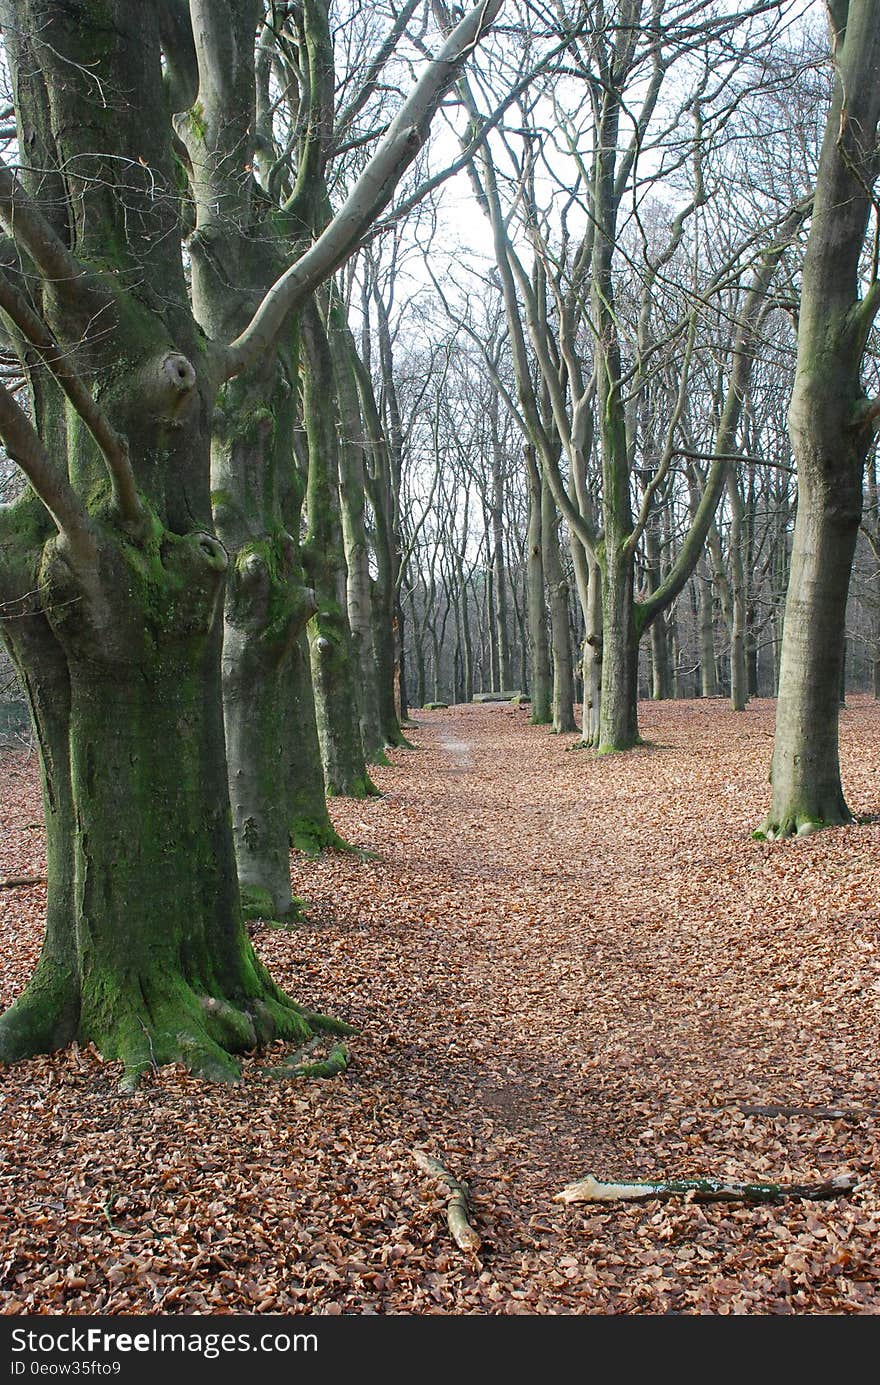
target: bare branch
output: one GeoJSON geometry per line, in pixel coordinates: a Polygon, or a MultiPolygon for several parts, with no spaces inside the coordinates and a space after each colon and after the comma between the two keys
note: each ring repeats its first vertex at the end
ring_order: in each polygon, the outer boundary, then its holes
{"type": "Polygon", "coordinates": [[[301,305],[314,288],[337,269],[357,245],[365,231],[388,204],[401,177],[424,143],[431,119],[444,93],[455,80],[460,68],[497,14],[504,0],[484,0],[466,15],[443,45],[437,59],[429,63],[364,172],[360,176],[345,203],[310,249],[276,281],[267,293],[246,330],[228,346],[222,366],[223,378],[231,378],[257,360],[272,344],[287,315],[301,305]]]}
{"type": "Polygon", "coordinates": [[[0,305],[38,353],[85,424],[101,451],[111,478],[116,504],[124,523],[137,523],[143,516],[125,440],[114,429],[72,366],[70,359],[44,322],[4,275],[0,272],[0,305]]]}
{"type": "Polygon", "coordinates": [[[50,281],[59,296],[91,311],[106,305],[111,296],[99,284],[96,279],[69,250],[50,224],[28,198],[11,169],[0,160],[0,221],[45,278],[50,281]]]}
{"type": "Polygon", "coordinates": [[[65,535],[74,551],[83,558],[90,558],[94,553],[94,541],[88,516],[67,478],[49,459],[33,426],[10,392],[0,384],[0,433],[10,456],[21,468],[33,489],[48,511],[60,534],[65,535]]]}

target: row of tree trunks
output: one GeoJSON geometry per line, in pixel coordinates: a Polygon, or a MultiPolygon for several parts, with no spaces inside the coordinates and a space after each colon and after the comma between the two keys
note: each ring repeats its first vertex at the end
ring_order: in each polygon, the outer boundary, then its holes
{"type": "MultiPolygon", "coordinates": [[[[493,6],[473,12],[421,79],[354,193],[349,215],[328,228],[293,276],[273,280],[275,253],[290,262],[297,218],[275,222],[254,184],[254,40],[261,5],[192,0],[191,6],[109,4],[93,7],[42,0],[5,0],[0,9],[25,164],[19,179],[0,166],[0,205],[11,241],[0,284],[11,335],[31,397],[33,422],[0,384],[0,434],[31,484],[22,501],[0,509],[0,600],[13,602],[21,617],[4,636],[19,669],[37,736],[47,821],[48,898],[46,942],[33,980],[0,1020],[0,1061],[9,1061],[77,1039],[122,1062],[129,1083],[149,1068],[176,1060],[207,1076],[235,1077],[235,1054],[277,1037],[304,1039],[327,1021],[305,1013],[277,988],[256,957],[244,926],[238,876],[253,877],[276,913],[290,900],[279,865],[297,806],[297,773],[311,768],[277,711],[305,698],[298,632],[312,607],[295,537],[298,518],[293,443],[284,426],[283,389],[296,390],[297,370],[278,356],[283,324],[351,252],[413,158],[450,77],[481,31],[493,6]],[[228,778],[222,688],[225,674],[237,801],[235,834],[228,778]],[[211,490],[229,541],[229,550],[215,534],[211,490]],[[246,727],[242,699],[250,678],[252,727],[246,727]]],[[[303,56],[317,57],[307,92],[318,105],[332,76],[332,47],[323,0],[307,0],[288,21],[304,24],[303,56]]],[[[331,527],[320,490],[329,459],[322,450],[308,520],[331,527]]],[[[333,591],[315,563],[321,596],[338,597],[339,564],[332,568],[333,591]]],[[[305,124],[322,139],[327,126],[314,108],[305,124]]],[[[322,344],[313,331],[308,348],[314,360],[322,344]]]]}

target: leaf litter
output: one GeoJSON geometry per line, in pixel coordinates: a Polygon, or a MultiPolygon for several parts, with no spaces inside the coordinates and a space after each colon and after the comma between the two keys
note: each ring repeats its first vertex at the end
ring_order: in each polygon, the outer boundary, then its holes
{"type": "MultiPolygon", "coordinates": [[[[276,978],[302,1003],[357,1025],[347,1072],[331,1080],[272,1080],[282,1046],[246,1060],[240,1085],[220,1088],[166,1068],[129,1098],[117,1092],[118,1068],[76,1048],[0,1071],[0,1310],[7,1314],[253,1313],[584,1314],[872,1314],[880,1312],[878,1002],[880,991],[880,826],[876,821],[775,845],[750,837],[766,808],[774,704],[756,701],[738,716],[710,701],[642,705],[643,747],[616,758],[569,753],[574,741],[529,725],[527,708],[472,706],[418,713],[413,750],[392,751],[390,767],[375,769],[382,799],[330,801],[336,830],[378,859],[338,853],[292,860],[293,891],[308,900],[308,922],[290,933],[257,926],[253,941],[276,978]],[[751,1205],[674,1201],[565,1208],[552,1199],[565,1184],[588,1176],[620,1182],[703,1178],[804,1184],[854,1174],[857,1192],[842,1200],[751,1205]],[[444,1192],[419,1169],[419,1151],[466,1184],[479,1252],[460,1252],[448,1233],[444,1192]]],[[[0,878],[45,874],[36,762],[18,753],[3,758],[0,878]]],[[[0,891],[0,1004],[8,1004],[26,982],[40,949],[45,885],[0,891]]],[[[854,697],[841,719],[841,751],[848,802],[862,819],[877,814],[880,706],[854,697]]]]}

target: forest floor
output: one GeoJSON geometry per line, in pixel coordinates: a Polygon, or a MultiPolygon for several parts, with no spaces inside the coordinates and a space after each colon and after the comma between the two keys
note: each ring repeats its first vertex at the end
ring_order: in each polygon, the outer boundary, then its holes
{"type": "MultiPolygon", "coordinates": [[[[875,1314],[880,1311],[880,1032],[880,824],[870,823],[771,846],[750,836],[766,809],[774,706],[759,701],[735,716],[721,702],[642,705],[643,748],[603,759],[527,723],[527,708],[472,706],[418,714],[412,748],[375,773],[384,797],[331,805],[338,831],[377,858],[338,853],[293,863],[294,889],[308,901],[308,922],[291,933],[257,928],[254,942],[277,978],[302,1002],[357,1024],[348,1073],[335,1079],[275,1082],[266,1073],[279,1051],[246,1061],[242,1084],[221,1089],[165,1069],[131,1098],[118,1094],[116,1066],[78,1050],[9,1068],[0,1073],[0,1303],[5,1313],[293,1313],[875,1314]],[[552,1199],[563,1185],[591,1173],[604,1180],[692,1177],[808,1182],[847,1172],[862,1180],[851,1198],[757,1206],[676,1201],[565,1207],[552,1199]],[[481,1253],[460,1253],[448,1236],[444,1201],[413,1162],[421,1148],[469,1183],[481,1253]],[[754,1114],[743,1108],[775,1104],[795,1114],[754,1114]]],[[[36,760],[9,754],[0,765],[0,876],[43,871],[36,760]]],[[[843,776],[852,810],[867,817],[880,811],[880,705],[856,697],[841,718],[843,776]]],[[[44,889],[0,891],[0,1004],[8,1003],[26,980],[39,949],[44,889]]]]}

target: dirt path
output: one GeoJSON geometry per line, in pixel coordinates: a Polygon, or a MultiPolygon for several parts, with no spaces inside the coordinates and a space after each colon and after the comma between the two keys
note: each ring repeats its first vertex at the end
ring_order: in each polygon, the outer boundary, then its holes
{"type": "MultiPolygon", "coordinates": [[[[876,1189],[878,1081],[878,827],[851,828],[778,848],[751,840],[763,808],[773,709],[758,703],[736,718],[718,703],[643,708],[643,729],[652,746],[601,761],[528,724],[525,709],[473,706],[419,715],[414,748],[377,773],[384,798],[332,804],[338,829],[377,860],[338,854],[294,865],[294,887],[307,899],[309,923],[295,933],[257,932],[257,945],[276,975],[306,1004],[330,1010],[360,1025],[349,1075],[335,1082],[280,1087],[260,1077],[265,1059],[248,1063],[241,1087],[223,1093],[170,1072],[125,1106],[91,1054],[49,1059],[5,1074],[6,1128],[17,1128],[12,1169],[1,1175],[18,1201],[7,1293],[39,1311],[238,1311],[423,1312],[876,1313],[880,1306],[875,1247],[880,1215],[876,1189]],[[607,1211],[564,1209],[551,1198],[566,1181],[590,1173],[609,1178],[710,1175],[807,1181],[847,1170],[865,1176],[866,1190],[844,1203],[750,1208],[673,1203],[607,1211]],[[411,1161],[418,1145],[469,1180],[485,1253],[473,1263],[451,1247],[439,1204],[411,1161]],[[37,1165],[44,1197],[61,1203],[49,1216],[61,1278],[47,1286],[50,1240],[25,1197],[37,1165]],[[736,1104],[847,1107],[853,1119],[748,1115],[736,1104]],[[58,1200],[46,1186],[67,1188],[51,1130],[67,1131],[67,1170],[86,1157],[84,1177],[58,1200]],[[108,1185],[130,1189],[113,1215],[123,1243],[111,1233],[98,1196],[108,1185]],[[116,1280],[96,1266],[108,1243],[116,1280]]],[[[849,798],[857,812],[876,812],[877,707],[863,701],[844,715],[844,740],[849,798]]]]}

